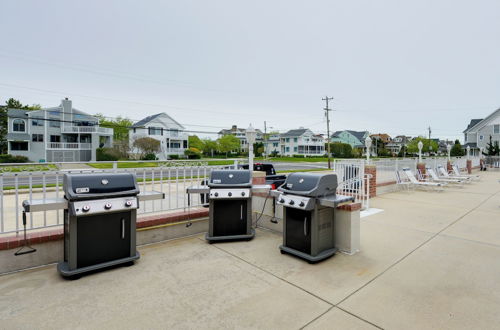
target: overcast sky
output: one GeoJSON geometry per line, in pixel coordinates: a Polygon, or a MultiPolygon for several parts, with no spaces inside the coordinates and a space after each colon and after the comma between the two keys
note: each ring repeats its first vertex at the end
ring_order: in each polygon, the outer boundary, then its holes
{"type": "Polygon", "coordinates": [[[432,136],[447,139],[460,137],[471,118],[483,118],[500,106],[500,0],[438,0],[290,1],[183,0],[175,1],[35,1],[1,0],[0,5],[0,102],[12,96],[26,103],[39,103],[43,106],[57,106],[64,97],[72,98],[74,107],[92,114],[100,112],[108,116],[125,116],[136,120],[155,113],[166,112],[189,129],[212,132],[234,124],[245,127],[251,124],[263,130],[263,122],[280,131],[305,126],[318,133],[326,132],[322,96],[334,96],[331,130],[353,129],[392,134],[425,135],[428,126],[432,126],[432,136]]]}

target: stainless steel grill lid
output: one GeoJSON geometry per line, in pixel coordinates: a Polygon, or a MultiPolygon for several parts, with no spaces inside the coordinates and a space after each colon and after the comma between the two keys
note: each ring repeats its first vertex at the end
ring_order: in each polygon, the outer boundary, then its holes
{"type": "Polygon", "coordinates": [[[139,189],[137,184],[135,175],[130,173],[100,173],[96,174],[64,174],[64,186],[65,198],[70,201],[75,200],[80,200],[112,197],[136,195],[139,194],[139,189]]]}
{"type": "Polygon", "coordinates": [[[248,170],[216,170],[211,172],[210,178],[208,184],[209,188],[223,188],[228,187],[232,188],[245,187],[252,187],[252,181],[251,172],[248,170]]]}
{"type": "Polygon", "coordinates": [[[289,174],[284,184],[278,188],[279,191],[291,194],[313,197],[317,197],[335,195],[338,184],[336,174],[305,173],[293,173],[289,174]]]}

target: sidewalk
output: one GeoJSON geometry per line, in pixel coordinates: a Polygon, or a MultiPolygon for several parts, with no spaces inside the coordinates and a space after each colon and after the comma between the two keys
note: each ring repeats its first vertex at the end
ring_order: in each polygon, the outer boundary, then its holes
{"type": "Polygon", "coordinates": [[[208,245],[202,235],[140,247],[141,259],[133,267],[122,267],[86,276],[76,281],[61,280],[53,265],[0,277],[0,317],[3,328],[172,328],[189,328],[334,329],[498,329],[500,317],[500,173],[486,172],[481,182],[440,192],[399,192],[383,195],[372,200],[372,206],[385,211],[362,219],[361,226],[361,252],[353,256],[339,254],[314,266],[288,255],[281,255],[278,248],[283,238],[274,232],[258,230],[254,241],[208,245]]]}

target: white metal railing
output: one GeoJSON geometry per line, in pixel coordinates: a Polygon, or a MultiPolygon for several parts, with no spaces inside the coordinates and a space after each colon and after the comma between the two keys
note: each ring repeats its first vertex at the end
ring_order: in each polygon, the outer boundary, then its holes
{"type": "Polygon", "coordinates": [[[333,169],[337,176],[338,182],[337,193],[343,195],[347,195],[355,197],[355,201],[361,203],[363,209],[369,208],[369,181],[370,175],[365,175],[365,163],[364,159],[348,159],[344,160],[333,160],[333,169]]]}
{"type": "MultiPolygon", "coordinates": [[[[198,185],[209,176],[212,170],[238,166],[236,161],[231,165],[224,165],[210,166],[200,161],[186,162],[165,162],[165,166],[146,168],[120,169],[116,168],[108,169],[56,171],[24,172],[0,172],[0,234],[5,233],[19,232],[22,228],[22,200],[63,198],[63,177],[65,173],[95,173],[126,172],[135,174],[141,191],[159,191],[165,193],[165,199],[161,200],[141,202],[138,212],[140,214],[171,211],[172,210],[188,210],[192,207],[200,207],[204,203],[201,195],[191,195],[189,199],[186,193],[186,188],[192,185],[198,185]]],[[[50,211],[28,214],[27,230],[36,229],[63,225],[63,210],[58,211],[50,211]]]]}
{"type": "Polygon", "coordinates": [[[104,127],[94,126],[63,126],[62,129],[62,133],[94,133],[109,134],[113,134],[113,129],[104,127]]]}
{"type": "Polygon", "coordinates": [[[47,142],[46,146],[48,150],[49,149],[78,149],[89,150],[93,147],[91,143],[78,143],[58,142],[47,142]]]}

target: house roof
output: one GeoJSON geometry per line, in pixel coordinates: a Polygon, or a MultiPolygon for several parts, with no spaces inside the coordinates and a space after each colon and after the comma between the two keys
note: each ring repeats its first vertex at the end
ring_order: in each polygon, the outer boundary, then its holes
{"type": "Polygon", "coordinates": [[[466,129],[467,130],[475,126],[484,119],[472,119],[466,129]]]}
{"type": "Polygon", "coordinates": [[[366,131],[357,131],[347,130],[350,134],[354,135],[359,141],[364,142],[363,139],[364,139],[364,135],[369,133],[366,131]]]}
{"type": "Polygon", "coordinates": [[[9,108],[7,112],[8,117],[27,117],[26,115],[28,111],[29,110],[25,110],[19,109],[9,108]]]}
{"type": "Polygon", "coordinates": [[[180,127],[183,129],[184,129],[184,127],[170,116],[167,114],[163,112],[164,113],[160,113],[156,114],[146,117],[141,120],[137,122],[132,125],[132,128],[142,127],[148,123],[162,116],[166,116],[180,127]]]}
{"type": "Polygon", "coordinates": [[[306,128],[302,129],[296,129],[290,130],[287,132],[281,135],[281,136],[285,137],[290,136],[296,137],[294,136],[300,136],[304,134],[308,129],[304,129],[306,128]]]}

